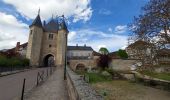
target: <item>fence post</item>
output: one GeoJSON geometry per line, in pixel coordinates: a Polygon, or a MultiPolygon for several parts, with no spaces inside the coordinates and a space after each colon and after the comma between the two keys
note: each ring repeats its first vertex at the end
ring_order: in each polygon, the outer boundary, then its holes
{"type": "Polygon", "coordinates": [[[37,74],[37,87],[39,83],[39,81],[38,76],[39,78],[39,71],[37,74]]]}
{"type": "Polygon", "coordinates": [[[27,79],[24,78],[22,91],[21,100],[24,100],[24,96],[25,86],[25,80],[27,79]]]}

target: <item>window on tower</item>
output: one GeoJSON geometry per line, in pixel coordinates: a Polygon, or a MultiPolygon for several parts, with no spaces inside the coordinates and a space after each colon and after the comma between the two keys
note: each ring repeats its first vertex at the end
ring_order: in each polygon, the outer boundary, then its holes
{"type": "Polygon", "coordinates": [[[53,40],[53,34],[51,32],[48,37],[50,39],[48,40],[53,40]]]}
{"type": "Polygon", "coordinates": [[[32,35],[33,30],[30,30],[30,34],[32,35]]]}

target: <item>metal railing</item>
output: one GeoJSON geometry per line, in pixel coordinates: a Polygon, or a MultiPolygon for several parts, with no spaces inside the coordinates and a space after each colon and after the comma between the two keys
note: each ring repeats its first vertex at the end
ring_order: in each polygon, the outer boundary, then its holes
{"type": "Polygon", "coordinates": [[[10,67],[0,67],[0,73],[7,72],[17,71],[26,69],[30,69],[32,67],[27,66],[23,67],[16,67],[12,66],[10,67]]]}
{"type": "MultiPolygon", "coordinates": [[[[56,67],[49,67],[44,70],[38,71],[37,75],[36,78],[37,76],[36,83],[36,87],[43,83],[46,79],[47,80],[50,75],[52,75],[52,74],[56,69],[56,67]]],[[[23,83],[22,92],[20,100],[24,100],[24,94],[26,93],[25,90],[26,79],[24,77],[23,83]]]]}

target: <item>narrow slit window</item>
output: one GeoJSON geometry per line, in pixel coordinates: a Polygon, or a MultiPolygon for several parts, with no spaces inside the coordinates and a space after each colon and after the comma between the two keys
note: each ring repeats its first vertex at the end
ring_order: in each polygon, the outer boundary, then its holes
{"type": "Polygon", "coordinates": [[[30,34],[32,35],[33,30],[30,30],[30,34]]]}

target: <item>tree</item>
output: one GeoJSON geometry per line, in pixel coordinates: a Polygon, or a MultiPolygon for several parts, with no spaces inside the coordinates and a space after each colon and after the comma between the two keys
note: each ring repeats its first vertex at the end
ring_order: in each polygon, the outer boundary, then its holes
{"type": "Polygon", "coordinates": [[[128,56],[125,50],[118,49],[120,50],[117,52],[118,56],[120,56],[122,58],[128,58],[128,56]]]}
{"type": "Polygon", "coordinates": [[[101,67],[104,71],[104,69],[109,67],[109,62],[110,64],[111,58],[106,54],[101,54],[99,58],[97,63],[99,67],[101,67]]]}
{"type": "Polygon", "coordinates": [[[141,39],[148,42],[153,43],[157,46],[158,50],[160,48],[165,48],[170,42],[170,12],[170,0],[151,0],[142,8],[143,14],[139,15],[139,16],[134,18],[134,22],[131,26],[132,28],[133,36],[136,36],[135,41],[141,39]]]}
{"type": "MultiPolygon", "coordinates": [[[[152,44],[154,45],[147,45],[149,46],[145,48],[150,48],[150,50],[151,50],[149,59],[147,59],[147,61],[150,61],[153,65],[153,60],[158,59],[153,57],[157,52],[155,52],[160,50],[158,49],[166,48],[169,46],[170,42],[170,5],[170,0],[151,0],[143,7],[142,8],[142,14],[141,14],[137,17],[135,17],[133,22],[130,26],[132,33],[131,38],[134,42],[140,40],[144,41],[148,43],[152,44]]],[[[149,56],[146,54],[141,56],[143,57],[142,60],[145,61],[146,61],[146,57],[149,56]]]]}
{"type": "Polygon", "coordinates": [[[100,54],[101,53],[99,58],[97,62],[97,65],[103,69],[103,70],[108,67],[111,60],[111,59],[108,54],[109,52],[107,48],[101,47],[99,50],[100,54]]]}
{"type": "Polygon", "coordinates": [[[108,54],[109,52],[107,48],[101,47],[99,50],[100,53],[103,54],[108,54]]]}

